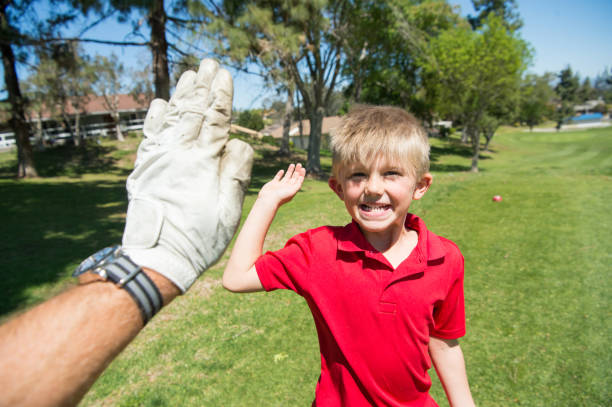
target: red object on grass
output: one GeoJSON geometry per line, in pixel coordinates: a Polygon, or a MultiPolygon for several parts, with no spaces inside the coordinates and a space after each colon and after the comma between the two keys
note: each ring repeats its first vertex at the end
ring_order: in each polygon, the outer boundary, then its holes
{"type": "Polygon", "coordinates": [[[502,201],[502,197],[500,195],[496,195],[494,196],[493,196],[492,200],[496,202],[502,201]]]}

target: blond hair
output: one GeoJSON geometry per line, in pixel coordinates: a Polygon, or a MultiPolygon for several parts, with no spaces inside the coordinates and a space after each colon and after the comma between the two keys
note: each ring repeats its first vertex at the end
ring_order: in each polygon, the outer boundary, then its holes
{"type": "Polygon", "coordinates": [[[338,129],[331,137],[331,148],[333,155],[332,171],[334,176],[338,177],[338,167],[353,162],[368,164],[379,157],[383,157],[411,171],[417,180],[429,171],[429,154],[430,148],[427,135],[418,120],[411,114],[400,108],[388,106],[359,106],[350,111],[344,118],[338,129]]]}

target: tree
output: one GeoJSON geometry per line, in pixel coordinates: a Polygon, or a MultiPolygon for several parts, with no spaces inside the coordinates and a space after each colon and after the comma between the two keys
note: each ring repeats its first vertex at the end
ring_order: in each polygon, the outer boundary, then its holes
{"type": "Polygon", "coordinates": [[[426,92],[424,86],[427,73],[422,68],[422,61],[427,60],[430,41],[444,31],[457,25],[462,19],[447,2],[435,0],[422,0],[404,1],[394,0],[367,2],[366,9],[351,20],[351,32],[358,33],[345,48],[349,49],[347,53],[355,56],[351,59],[347,57],[345,73],[351,81],[346,93],[351,97],[352,102],[363,103],[396,105],[407,109],[430,125],[435,116],[430,99],[434,92],[426,92]]]}
{"type": "Polygon", "coordinates": [[[122,78],[125,72],[124,66],[118,60],[117,56],[113,54],[109,58],[102,56],[97,56],[94,63],[97,74],[97,80],[94,82],[93,87],[97,94],[103,97],[104,105],[108,110],[114,122],[117,139],[122,142],[125,140],[120,124],[119,105],[119,96],[124,92],[125,88],[122,82],[122,78]]]}
{"type": "Polygon", "coordinates": [[[226,53],[237,61],[257,62],[266,76],[278,80],[287,88],[294,85],[300,94],[309,120],[311,129],[308,146],[307,170],[311,173],[317,174],[321,173],[320,155],[321,133],[324,112],[334,91],[339,78],[342,65],[342,39],[346,34],[346,18],[352,3],[346,0],[313,1],[299,0],[284,1],[278,0],[266,0],[248,1],[226,0],[223,5],[229,17],[217,23],[216,30],[221,36],[221,54],[226,53]]]}
{"type": "Polygon", "coordinates": [[[264,128],[263,116],[260,110],[244,110],[239,114],[237,122],[238,122],[238,125],[245,127],[252,130],[259,131],[264,128]]]}
{"type": "Polygon", "coordinates": [[[91,62],[88,56],[84,54],[82,49],[77,43],[68,42],[66,43],[56,43],[36,49],[38,64],[35,68],[33,74],[28,78],[32,97],[31,101],[39,108],[39,119],[43,109],[45,109],[61,121],[70,133],[75,145],[80,145],[82,138],[80,127],[80,119],[92,91],[92,84],[95,74],[91,68],[91,62]]]}
{"type": "Polygon", "coordinates": [[[500,102],[516,100],[521,78],[529,60],[530,52],[526,43],[512,32],[508,31],[499,17],[491,14],[483,23],[482,28],[475,32],[468,26],[463,25],[443,32],[430,43],[430,53],[432,58],[422,62],[428,74],[428,89],[435,94],[436,107],[441,114],[458,119],[463,125],[463,131],[471,141],[473,151],[471,171],[477,172],[480,149],[480,138],[484,119],[500,102]]]}
{"type": "Polygon", "coordinates": [[[532,130],[534,126],[542,122],[547,118],[551,118],[553,113],[553,101],[555,94],[551,84],[554,77],[552,73],[546,73],[540,76],[532,74],[526,75],[521,84],[520,95],[520,105],[519,118],[520,122],[526,124],[532,130]]]}
{"type": "Polygon", "coordinates": [[[155,93],[153,88],[152,73],[149,68],[146,66],[141,69],[132,69],[129,75],[133,79],[131,88],[128,92],[134,100],[140,105],[145,106],[149,106],[151,102],[155,98],[155,93]]]}
{"type": "Polygon", "coordinates": [[[596,92],[596,96],[603,99],[605,103],[612,103],[612,69],[605,68],[601,74],[598,74],[594,81],[594,87],[596,92]]]}
{"type": "Polygon", "coordinates": [[[25,37],[20,28],[25,27],[20,23],[26,19],[27,13],[32,1],[3,1],[0,5],[0,39],[0,48],[4,72],[4,78],[10,109],[10,117],[9,122],[16,136],[18,163],[18,177],[36,177],[37,173],[34,164],[32,148],[29,139],[29,127],[25,117],[26,103],[21,91],[17,71],[17,61],[13,47],[21,48],[26,45],[25,37]]]}
{"type": "Polygon", "coordinates": [[[596,90],[592,87],[590,79],[587,76],[579,87],[577,91],[577,102],[580,103],[587,102],[585,101],[596,99],[596,90]]]}
{"type": "Polygon", "coordinates": [[[569,65],[558,74],[558,82],[555,87],[555,91],[558,97],[559,101],[556,112],[557,130],[560,130],[561,126],[568,118],[573,116],[574,111],[573,107],[577,100],[579,85],[579,80],[578,76],[573,74],[570,66],[569,65]]]}
{"type": "Polygon", "coordinates": [[[474,30],[476,30],[483,26],[488,16],[492,14],[500,18],[507,29],[511,31],[515,31],[521,28],[523,24],[517,9],[518,7],[516,0],[471,0],[475,10],[478,14],[475,16],[468,15],[468,20],[474,30]]]}
{"type": "MultiPolygon", "coordinates": [[[[132,36],[144,40],[136,41],[107,41],[102,39],[84,38],[85,31],[75,40],[121,46],[146,46],[150,48],[152,56],[152,68],[154,81],[155,97],[168,100],[170,89],[170,69],[169,65],[173,57],[177,60],[192,55],[196,51],[200,53],[205,53],[196,46],[201,37],[194,35],[198,28],[206,25],[214,16],[223,13],[216,0],[70,0],[71,5],[82,12],[86,16],[93,14],[103,20],[117,14],[119,22],[127,22],[130,17],[133,29],[132,36]],[[145,27],[149,28],[148,34],[141,31],[145,27]]],[[[91,26],[97,25],[96,21],[91,26]]]]}

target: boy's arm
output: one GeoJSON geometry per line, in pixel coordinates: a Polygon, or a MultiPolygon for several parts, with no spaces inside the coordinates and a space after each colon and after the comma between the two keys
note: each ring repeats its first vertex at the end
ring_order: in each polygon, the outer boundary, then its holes
{"type": "Polygon", "coordinates": [[[263,287],[258,276],[254,265],[257,259],[262,255],[264,242],[266,235],[279,207],[292,199],[299,190],[304,180],[305,170],[300,164],[295,165],[291,164],[286,171],[280,170],[272,180],[263,186],[237,238],[223,275],[223,286],[233,292],[247,292],[262,291],[263,287]]]}
{"type": "Polygon", "coordinates": [[[439,378],[444,389],[451,407],[475,406],[469,387],[463,354],[457,340],[453,340],[430,337],[429,352],[433,363],[439,378]]]}

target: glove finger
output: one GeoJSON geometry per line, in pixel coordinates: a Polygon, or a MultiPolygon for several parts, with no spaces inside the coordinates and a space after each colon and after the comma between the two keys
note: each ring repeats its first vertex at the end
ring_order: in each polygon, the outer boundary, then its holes
{"type": "Polygon", "coordinates": [[[164,124],[164,130],[163,143],[170,144],[179,144],[192,142],[198,138],[202,124],[202,118],[209,102],[209,89],[218,69],[218,64],[215,60],[209,59],[205,59],[201,63],[197,73],[190,71],[183,73],[177,85],[175,93],[170,100],[168,112],[164,124]]]}
{"type": "Polygon", "coordinates": [[[232,109],[233,89],[232,77],[228,71],[224,69],[219,69],[216,73],[210,88],[209,100],[210,102],[204,114],[204,121],[199,134],[198,143],[200,147],[206,151],[212,156],[216,156],[220,154],[229,136],[230,121],[232,109]]]}
{"type": "Polygon", "coordinates": [[[164,117],[168,104],[165,100],[161,99],[154,99],[151,103],[144,120],[143,129],[143,133],[145,137],[149,138],[153,138],[160,132],[163,122],[164,117]]]}
{"type": "Polygon", "coordinates": [[[186,70],[180,77],[177,83],[174,94],[171,97],[169,103],[169,111],[175,111],[180,110],[184,103],[185,99],[189,99],[190,95],[193,90],[195,86],[197,74],[191,70],[186,70]]]}
{"type": "MultiPolygon", "coordinates": [[[[253,150],[250,145],[237,139],[232,139],[227,144],[223,153],[220,163],[219,204],[219,219],[218,244],[225,245],[230,241],[238,225],[241,216],[243,199],[250,180],[253,161],[253,150]]],[[[222,252],[226,247],[221,247],[222,252]]]]}
{"type": "Polygon", "coordinates": [[[183,104],[180,110],[180,120],[179,124],[183,142],[192,142],[198,139],[202,126],[202,122],[205,111],[210,103],[210,88],[219,69],[219,63],[212,59],[204,59],[201,62],[192,87],[189,93],[185,95],[183,104]]]}
{"type": "Polygon", "coordinates": [[[135,167],[138,167],[145,155],[156,147],[159,142],[159,136],[168,104],[164,99],[154,99],[151,103],[146,115],[143,126],[143,133],[144,137],[138,148],[135,163],[135,167]]]}
{"type": "Polygon", "coordinates": [[[196,73],[192,71],[186,71],[181,76],[176,86],[175,92],[171,97],[164,116],[162,125],[158,134],[158,144],[177,144],[184,138],[185,128],[185,123],[182,123],[181,118],[182,114],[187,110],[188,101],[194,88],[196,73]]]}

